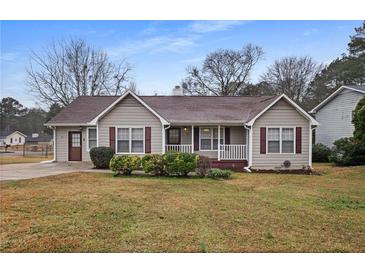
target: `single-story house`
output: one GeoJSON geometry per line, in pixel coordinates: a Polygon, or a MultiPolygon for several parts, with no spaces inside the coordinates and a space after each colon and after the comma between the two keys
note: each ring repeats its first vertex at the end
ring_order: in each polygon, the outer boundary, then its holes
{"type": "Polygon", "coordinates": [[[312,166],[311,154],[312,130],[318,125],[317,121],[284,94],[279,96],[239,97],[193,96],[139,96],[131,92],[127,92],[121,96],[80,96],[45,125],[53,128],[54,136],[54,161],[90,161],[89,152],[90,148],[98,146],[107,146],[112,148],[117,155],[142,155],[150,153],[162,154],[170,150],[185,152],[194,152],[212,159],[213,167],[231,168],[274,169],[280,168],[295,169],[312,166]]]}
{"type": "Polygon", "coordinates": [[[21,132],[19,131],[4,131],[2,132],[1,133],[0,140],[1,146],[8,145],[12,146],[17,145],[23,145],[27,136],[21,132]]]}
{"type": "Polygon", "coordinates": [[[352,122],[353,112],[359,102],[365,95],[365,85],[360,86],[342,86],[334,92],[313,109],[310,112],[320,124],[315,131],[315,143],[321,143],[329,147],[333,146],[334,141],[346,137],[353,137],[354,127],[352,122]]]}

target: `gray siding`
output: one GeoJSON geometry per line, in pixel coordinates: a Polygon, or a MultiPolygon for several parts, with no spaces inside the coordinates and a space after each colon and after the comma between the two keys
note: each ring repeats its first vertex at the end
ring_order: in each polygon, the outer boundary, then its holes
{"type": "Polygon", "coordinates": [[[281,167],[284,161],[288,159],[291,163],[291,169],[298,169],[309,165],[309,128],[310,122],[299,113],[295,108],[290,105],[283,99],[282,99],[273,106],[258,119],[256,121],[253,126],[252,168],[257,169],[275,169],[281,167]],[[260,154],[260,127],[268,127],[266,126],[289,127],[302,127],[302,154],[260,154]]]}
{"type": "MultiPolygon", "coordinates": [[[[56,161],[68,161],[68,132],[71,131],[78,131],[81,129],[78,127],[56,127],[56,161]]],[[[89,156],[89,152],[87,151],[86,134],[86,129],[84,126],[82,129],[82,161],[91,161],[89,156]]]]}
{"type": "Polygon", "coordinates": [[[315,115],[316,119],[320,124],[316,130],[316,143],[321,143],[329,147],[332,146],[334,141],[341,138],[346,137],[350,137],[353,135],[354,127],[351,121],[352,119],[352,112],[355,108],[357,104],[361,99],[365,95],[359,92],[345,89],[319,110],[315,115]]]}
{"type": "Polygon", "coordinates": [[[98,124],[98,130],[99,146],[109,146],[109,127],[124,126],[132,126],[151,127],[151,153],[162,153],[162,125],[159,119],[151,112],[147,109],[134,98],[129,95],[121,101],[118,105],[101,119],[98,124]]]}

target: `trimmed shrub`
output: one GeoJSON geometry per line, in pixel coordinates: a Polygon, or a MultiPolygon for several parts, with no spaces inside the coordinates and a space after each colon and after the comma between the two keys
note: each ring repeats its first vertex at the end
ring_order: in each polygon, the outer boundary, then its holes
{"type": "Polygon", "coordinates": [[[90,150],[90,156],[91,160],[96,168],[104,169],[109,167],[110,160],[111,160],[114,154],[112,148],[108,147],[95,147],[90,150]]]}
{"type": "Polygon", "coordinates": [[[354,138],[342,138],[334,142],[334,147],[329,158],[329,160],[339,166],[347,166],[360,165],[365,164],[365,144],[362,142],[354,138]]]}
{"type": "Polygon", "coordinates": [[[208,171],[208,177],[214,179],[229,179],[231,177],[232,173],[230,170],[225,170],[213,168],[208,171]]]}
{"type": "Polygon", "coordinates": [[[331,153],[331,149],[324,145],[320,143],[316,144],[314,144],[312,148],[312,158],[313,162],[329,162],[329,157],[331,153]]]}
{"type": "Polygon", "coordinates": [[[211,162],[209,158],[205,156],[199,156],[198,166],[196,171],[197,175],[201,177],[205,177],[208,171],[211,167],[211,162]]]}
{"type": "Polygon", "coordinates": [[[135,170],[139,169],[141,166],[141,161],[140,157],[136,156],[132,156],[125,155],[121,156],[115,156],[111,159],[110,164],[110,169],[117,175],[121,174],[125,175],[129,175],[135,170]]]}
{"type": "Polygon", "coordinates": [[[192,153],[181,153],[173,151],[171,151],[163,155],[164,164],[165,168],[165,171],[168,175],[187,176],[189,172],[195,171],[199,158],[200,157],[196,154],[192,153]]]}
{"type": "Polygon", "coordinates": [[[164,163],[163,156],[158,154],[146,154],[142,159],[142,167],[145,173],[150,173],[154,175],[163,175],[164,171],[164,163]]]}

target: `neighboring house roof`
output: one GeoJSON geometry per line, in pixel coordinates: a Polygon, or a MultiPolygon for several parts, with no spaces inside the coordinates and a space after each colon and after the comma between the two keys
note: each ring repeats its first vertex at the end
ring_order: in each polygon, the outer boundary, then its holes
{"type": "Polygon", "coordinates": [[[351,90],[365,94],[365,85],[353,86],[344,86],[346,85],[342,86],[335,91],[309,112],[310,113],[315,113],[323,107],[333,99],[341,92],[345,89],[347,89],[351,90]]]}
{"type": "Polygon", "coordinates": [[[1,139],[5,139],[10,135],[16,133],[25,137],[26,137],[28,136],[19,131],[12,131],[4,130],[6,131],[1,131],[0,138],[1,139]]]}
{"type": "Polygon", "coordinates": [[[129,94],[136,98],[160,119],[162,123],[215,123],[219,122],[232,123],[247,123],[253,121],[277,101],[283,98],[295,107],[305,116],[315,124],[317,123],[315,120],[285,95],[275,96],[229,96],[225,97],[213,96],[138,96],[131,92],[128,92],[121,96],[96,96],[98,97],[83,96],[79,97],[46,124],[55,126],[60,125],[94,125],[98,119],[107,113],[125,97],[129,94]]]}
{"type": "Polygon", "coordinates": [[[36,137],[30,136],[26,138],[26,142],[49,142],[53,139],[52,135],[42,134],[36,137]]]}

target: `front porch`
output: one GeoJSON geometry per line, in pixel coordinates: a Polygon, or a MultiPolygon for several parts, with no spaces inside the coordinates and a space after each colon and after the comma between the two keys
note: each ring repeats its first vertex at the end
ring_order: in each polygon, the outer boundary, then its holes
{"type": "Polygon", "coordinates": [[[164,148],[164,152],[173,151],[192,153],[196,153],[200,155],[208,157],[214,161],[238,161],[247,163],[248,155],[247,130],[242,126],[223,126],[219,125],[215,126],[207,126],[174,126],[164,129],[164,139],[165,143],[164,148]]]}

